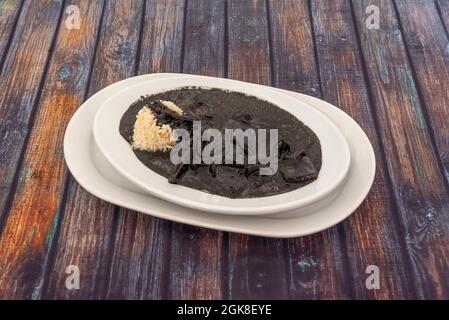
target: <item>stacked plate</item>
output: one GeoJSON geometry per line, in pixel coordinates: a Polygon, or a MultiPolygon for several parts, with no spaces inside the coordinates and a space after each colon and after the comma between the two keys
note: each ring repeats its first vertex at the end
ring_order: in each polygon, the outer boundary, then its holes
{"type": "Polygon", "coordinates": [[[372,147],[364,132],[353,119],[337,108],[321,100],[298,93],[233,80],[200,76],[176,74],[150,74],[124,80],[107,87],[93,96],[82,105],[73,116],[67,128],[64,140],[64,154],[69,169],[80,185],[96,196],[117,205],[169,220],[220,230],[273,237],[296,237],[320,231],[334,225],[349,216],[360,204],[368,193],[375,175],[375,159],[372,147]],[[214,88],[240,92],[268,101],[291,113],[314,131],[320,141],[322,153],[322,165],[317,180],[301,188],[274,196],[245,199],[232,199],[169,183],[166,178],[155,173],[139,161],[126,141],[121,137],[118,129],[121,118],[128,107],[142,95],[153,94],[187,86],[214,88]]]}

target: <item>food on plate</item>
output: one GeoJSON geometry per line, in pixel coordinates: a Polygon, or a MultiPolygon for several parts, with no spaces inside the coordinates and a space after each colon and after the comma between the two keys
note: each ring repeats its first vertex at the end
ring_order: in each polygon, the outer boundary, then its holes
{"type": "Polygon", "coordinates": [[[311,129],[290,113],[271,103],[246,94],[213,88],[184,87],[142,97],[131,105],[122,117],[119,130],[121,135],[131,146],[138,159],[151,170],[167,178],[169,182],[216,195],[232,198],[252,198],[268,196],[289,192],[306,185],[317,179],[322,163],[321,145],[319,139],[311,129]]]}

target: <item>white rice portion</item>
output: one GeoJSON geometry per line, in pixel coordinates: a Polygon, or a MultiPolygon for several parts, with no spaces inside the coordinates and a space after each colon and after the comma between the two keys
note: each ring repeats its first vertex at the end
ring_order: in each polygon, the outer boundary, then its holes
{"type": "Polygon", "coordinates": [[[147,151],[165,151],[171,149],[176,144],[177,140],[174,136],[172,128],[169,125],[165,124],[161,126],[157,125],[157,120],[151,109],[145,106],[140,110],[136,116],[136,119],[133,130],[133,139],[132,148],[135,149],[147,151]]]}

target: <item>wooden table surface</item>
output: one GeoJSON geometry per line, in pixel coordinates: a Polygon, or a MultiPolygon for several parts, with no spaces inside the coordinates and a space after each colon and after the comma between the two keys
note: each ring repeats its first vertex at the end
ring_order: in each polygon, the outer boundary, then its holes
{"type": "Polygon", "coordinates": [[[449,0],[216,0],[23,0],[0,0],[0,298],[39,299],[96,299],[100,298],[155,299],[408,299],[449,299],[449,0]],[[71,116],[84,100],[109,84],[131,76],[154,72],[178,72],[225,77],[274,86],[319,97],[343,109],[361,125],[371,140],[377,159],[377,175],[369,196],[352,216],[336,226],[312,236],[290,239],[271,239],[209,230],[158,219],[109,204],[87,193],[71,176],[64,162],[62,146],[64,130],[71,116]],[[68,265],[78,266],[80,273],[80,289],[69,290],[65,285],[68,265]],[[380,289],[368,289],[366,268],[371,264],[379,267],[380,289]],[[378,5],[380,29],[369,29],[366,25],[368,5],[378,5]],[[79,9],[80,25],[76,26],[79,9]]]}

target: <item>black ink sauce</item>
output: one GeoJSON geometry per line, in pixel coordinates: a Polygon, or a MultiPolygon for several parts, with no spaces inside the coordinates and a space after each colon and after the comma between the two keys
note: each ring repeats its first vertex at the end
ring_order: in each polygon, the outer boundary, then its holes
{"type": "Polygon", "coordinates": [[[224,137],[224,129],[240,129],[245,130],[249,128],[260,129],[278,129],[278,171],[273,175],[258,175],[259,166],[250,164],[174,165],[170,160],[170,150],[165,152],[159,151],[153,152],[134,150],[135,155],[146,166],[155,172],[167,178],[170,183],[174,183],[213,194],[231,198],[251,198],[269,196],[288,192],[304,186],[317,179],[322,163],[321,148],[319,140],[313,131],[291,114],[273,104],[248,95],[216,89],[205,89],[188,87],[143,97],[133,103],[123,116],[120,123],[120,134],[130,143],[132,142],[133,128],[137,113],[142,107],[152,104],[157,104],[159,100],[166,100],[171,101],[184,110],[184,115],[178,118],[168,115],[162,119],[158,119],[158,123],[173,123],[177,127],[190,128],[191,120],[200,120],[202,129],[214,128],[220,130],[224,137]]]}

